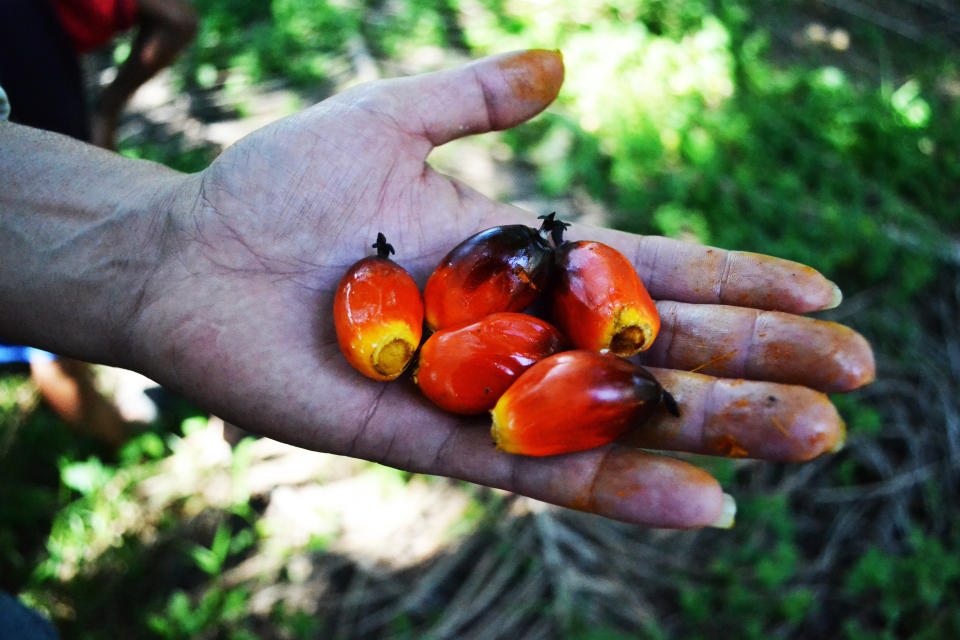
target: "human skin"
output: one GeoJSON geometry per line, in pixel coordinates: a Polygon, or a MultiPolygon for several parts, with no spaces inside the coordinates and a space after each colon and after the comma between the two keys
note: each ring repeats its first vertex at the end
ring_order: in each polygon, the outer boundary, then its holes
{"type": "MultiPolygon", "coordinates": [[[[410,271],[421,286],[448,249],[478,230],[501,224],[537,224],[535,214],[493,201],[430,168],[426,158],[434,147],[458,137],[516,126],[544,109],[560,90],[564,71],[558,53],[534,51],[500,55],[446,71],[361,85],[260,130],[225,150],[205,171],[189,175],[17,125],[0,122],[0,169],[7,178],[0,195],[0,337],[83,359],[136,369],[238,427],[301,447],[375,461],[409,471],[454,477],[613,518],[658,527],[700,527],[719,520],[726,499],[715,479],[683,461],[642,451],[626,441],[575,454],[537,458],[506,454],[491,445],[488,419],[445,414],[422,397],[408,376],[387,384],[369,380],[351,368],[338,349],[331,310],[338,280],[382,231],[396,249],[393,259],[410,271]]],[[[870,382],[875,371],[868,343],[847,328],[797,316],[838,303],[837,287],[811,268],[775,258],[575,225],[566,237],[610,243],[632,260],[655,300],[673,300],[660,330],[665,349],[652,349],[658,380],[678,398],[682,417],[657,414],[639,445],[655,449],[703,450],[720,455],[752,455],[779,460],[806,459],[835,447],[842,438],[842,422],[822,390],[845,391],[870,382]],[[691,363],[711,353],[701,342],[714,331],[714,315],[729,329],[720,348],[732,351],[720,378],[688,372],[691,363]],[[806,356],[779,358],[771,345],[806,356]],[[824,361],[836,375],[823,376],[824,361]]]]}

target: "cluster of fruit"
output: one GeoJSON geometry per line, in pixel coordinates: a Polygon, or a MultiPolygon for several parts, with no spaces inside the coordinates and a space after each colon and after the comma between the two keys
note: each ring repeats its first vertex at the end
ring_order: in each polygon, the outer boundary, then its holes
{"type": "Polygon", "coordinates": [[[425,396],[442,409],[466,415],[491,411],[493,440],[505,452],[541,456],[579,451],[607,444],[643,423],[661,402],[676,415],[676,403],[648,371],[624,359],[652,346],[661,322],[654,304],[631,262],[613,247],[594,241],[566,242],[562,236],[567,224],[548,214],[539,230],[522,224],[493,227],[465,239],[442,260],[427,281],[422,298],[413,277],[388,257],[394,251],[381,233],[375,245],[379,255],[360,260],[349,269],[339,284],[333,306],[338,343],[349,362],[360,372],[376,380],[391,380],[400,375],[420,350],[413,378],[425,396]],[[525,312],[542,297],[546,303],[548,322],[525,312]],[[420,345],[424,319],[431,335],[420,345]]]}

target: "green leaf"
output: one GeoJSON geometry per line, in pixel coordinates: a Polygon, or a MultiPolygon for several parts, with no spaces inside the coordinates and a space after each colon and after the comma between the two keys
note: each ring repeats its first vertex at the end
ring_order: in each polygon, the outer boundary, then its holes
{"type": "Polygon", "coordinates": [[[62,462],[60,471],[62,484],[86,496],[103,487],[115,475],[115,470],[104,465],[98,458],[92,456],[83,462],[62,462]]]}
{"type": "Polygon", "coordinates": [[[218,575],[221,571],[223,563],[220,557],[212,550],[202,546],[198,545],[191,548],[188,553],[190,557],[201,570],[211,576],[218,575]]]}

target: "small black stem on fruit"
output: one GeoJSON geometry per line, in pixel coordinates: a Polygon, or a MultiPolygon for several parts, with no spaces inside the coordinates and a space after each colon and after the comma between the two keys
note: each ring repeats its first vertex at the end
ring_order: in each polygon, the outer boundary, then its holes
{"type": "Polygon", "coordinates": [[[543,221],[539,230],[542,234],[550,232],[555,221],[556,212],[551,212],[551,213],[543,215],[538,216],[538,219],[543,221]]]}
{"type": "Polygon", "coordinates": [[[570,226],[570,223],[560,222],[551,230],[551,237],[555,247],[559,248],[561,246],[566,242],[563,238],[563,234],[566,228],[570,226]]]}
{"type": "Polygon", "coordinates": [[[539,230],[540,235],[545,239],[549,233],[555,247],[559,247],[564,243],[563,234],[565,230],[570,224],[556,218],[556,211],[549,214],[538,216],[543,222],[539,230]]]}
{"type": "Polygon", "coordinates": [[[384,259],[388,259],[390,255],[395,253],[393,246],[386,242],[386,238],[382,232],[378,234],[376,243],[371,246],[377,250],[378,258],[384,259]]]}
{"type": "Polygon", "coordinates": [[[662,392],[661,399],[669,413],[675,417],[680,417],[680,413],[678,405],[674,397],[669,392],[664,389],[662,392]]]}

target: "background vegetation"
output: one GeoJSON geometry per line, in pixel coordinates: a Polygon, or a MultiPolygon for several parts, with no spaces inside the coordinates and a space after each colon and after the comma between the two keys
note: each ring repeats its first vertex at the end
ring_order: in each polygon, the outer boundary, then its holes
{"type": "Polygon", "coordinates": [[[561,98],[547,113],[514,131],[449,145],[434,158],[443,169],[477,179],[491,196],[595,217],[612,226],[788,257],[812,265],[837,281],[848,297],[841,309],[826,315],[863,331],[876,347],[880,379],[866,390],[835,399],[851,428],[845,451],[800,467],[702,459],[741,504],[737,527],[730,532],[650,532],[455,483],[415,477],[370,465],[307,462],[248,438],[232,449],[212,445],[217,423],[169,396],[159,418],[117,454],[69,433],[41,404],[22,370],[0,375],[0,587],[46,612],[69,638],[565,638],[603,640],[634,638],[943,638],[960,636],[960,519],[956,515],[960,442],[960,346],[955,329],[960,313],[960,67],[960,10],[936,0],[874,2],[782,0],[194,0],[202,21],[196,45],[176,66],[166,110],[133,110],[125,124],[122,152],[188,170],[201,169],[218,150],[217,125],[278,117],[362,79],[446,67],[468,58],[515,48],[561,48],[569,71],[561,98]],[[402,509],[410,524],[386,545],[396,558],[352,555],[357,526],[323,500],[297,536],[285,535],[275,516],[287,488],[305,500],[308,486],[349,482],[402,509]],[[305,464],[303,474],[252,481],[278,459],[305,464]],[[413,549],[428,536],[428,551],[413,549]]]}

